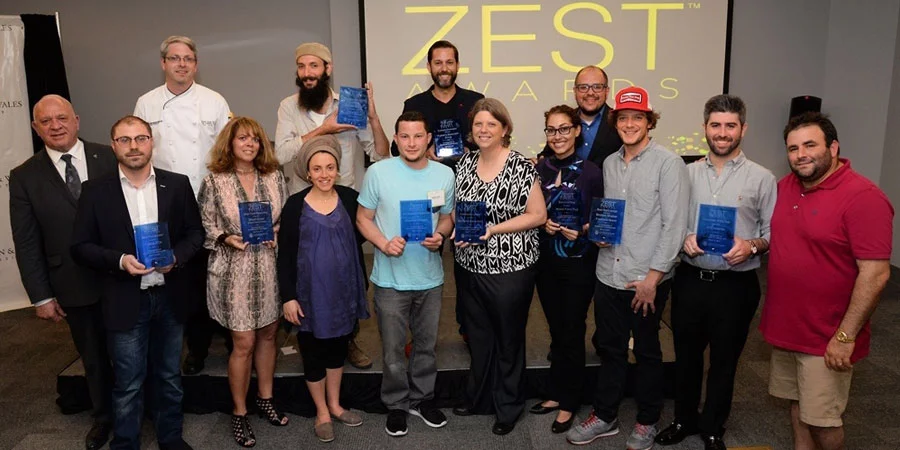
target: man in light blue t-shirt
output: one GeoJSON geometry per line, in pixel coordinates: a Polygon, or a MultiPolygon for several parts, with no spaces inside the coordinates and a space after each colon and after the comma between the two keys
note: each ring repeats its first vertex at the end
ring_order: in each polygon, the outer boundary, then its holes
{"type": "Polygon", "coordinates": [[[374,299],[383,349],[383,378],[380,397],[389,410],[385,431],[392,436],[407,435],[407,413],[419,416],[429,426],[436,428],[446,425],[446,416],[432,405],[437,370],[435,352],[442,295],[443,277],[442,261],[438,251],[452,231],[451,213],[454,207],[454,176],[451,169],[425,157],[431,135],[425,118],[420,112],[410,111],[402,114],[396,121],[394,140],[398,145],[400,157],[377,162],[367,170],[358,202],[357,224],[360,231],[376,248],[371,280],[374,285],[374,299]],[[408,329],[412,335],[412,350],[407,368],[404,351],[408,329]]]}

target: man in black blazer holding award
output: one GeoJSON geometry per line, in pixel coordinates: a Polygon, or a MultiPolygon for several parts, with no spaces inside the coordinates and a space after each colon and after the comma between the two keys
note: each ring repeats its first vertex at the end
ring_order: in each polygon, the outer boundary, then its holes
{"type": "Polygon", "coordinates": [[[23,285],[38,317],[56,322],[65,319],[69,326],[73,341],[84,365],[88,389],[93,407],[94,424],[85,439],[86,450],[100,449],[107,441],[111,427],[110,395],[112,379],[95,273],[74,263],[70,255],[72,228],[82,182],[115,171],[116,161],[109,146],[83,141],[78,138],[79,120],[70,102],[59,95],[46,95],[34,105],[32,126],[44,143],[44,148],[11,171],[9,180],[10,200],[10,219],[16,257],[23,285]]]}
{"type": "Polygon", "coordinates": [[[145,121],[135,116],[126,116],[115,123],[111,129],[112,147],[119,164],[118,172],[84,183],[74,224],[72,255],[77,262],[97,271],[100,277],[101,302],[115,378],[112,401],[115,417],[111,449],[139,449],[143,407],[144,379],[150,372],[155,408],[154,424],[160,449],[191,449],[182,439],[182,388],[179,368],[183,336],[183,323],[189,310],[190,278],[182,269],[201,247],[204,235],[197,204],[187,176],[154,168],[150,163],[153,145],[151,128],[145,121]],[[135,230],[150,230],[151,239],[135,239],[135,230]]]}

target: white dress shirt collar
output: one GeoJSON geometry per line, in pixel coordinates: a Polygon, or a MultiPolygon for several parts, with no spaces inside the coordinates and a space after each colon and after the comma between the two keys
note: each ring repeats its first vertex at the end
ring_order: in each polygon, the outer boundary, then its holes
{"type": "Polygon", "coordinates": [[[50,158],[54,165],[56,165],[64,154],[70,154],[76,160],[86,161],[84,146],[83,142],[78,138],[75,143],[67,152],[63,152],[45,147],[50,158]]]}

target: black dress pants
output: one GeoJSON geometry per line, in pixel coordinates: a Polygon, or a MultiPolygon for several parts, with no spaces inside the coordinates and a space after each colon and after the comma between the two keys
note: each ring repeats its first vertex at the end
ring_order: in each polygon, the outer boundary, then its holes
{"type": "Polygon", "coordinates": [[[503,423],[514,423],[524,409],[525,332],[529,308],[534,291],[536,270],[533,266],[516,272],[497,274],[477,274],[460,267],[457,280],[458,298],[462,306],[464,321],[470,339],[471,363],[466,392],[467,400],[472,412],[479,414],[495,413],[497,421],[503,423]]]}
{"type": "Polygon", "coordinates": [[[596,253],[592,259],[590,253],[583,258],[562,258],[552,255],[542,254],[538,264],[537,289],[539,297],[549,328],[551,339],[550,347],[553,357],[550,367],[548,399],[559,402],[561,410],[573,412],[580,406],[585,364],[585,348],[586,316],[594,292],[596,253]]]}
{"type": "Polygon", "coordinates": [[[759,303],[761,291],[756,271],[735,272],[731,271],[704,271],[694,266],[683,263],[677,268],[673,286],[672,315],[676,361],[676,387],[675,418],[689,426],[697,426],[703,434],[721,436],[731,410],[735,376],[739,358],[749,333],[749,327],[759,303]],[[708,345],[710,349],[710,365],[707,377],[706,397],[702,412],[698,414],[702,384],[704,364],[704,351],[708,345]]]}
{"type": "Polygon", "coordinates": [[[188,317],[185,324],[185,340],[189,353],[200,360],[206,359],[214,333],[224,336],[227,347],[231,347],[231,333],[210,317],[206,300],[207,280],[207,274],[209,251],[205,248],[198,251],[196,255],[187,264],[190,273],[192,287],[190,301],[195,302],[195,307],[188,317]]]}
{"type": "Polygon", "coordinates": [[[594,297],[594,311],[602,362],[598,372],[597,388],[594,401],[595,416],[606,422],[610,422],[618,416],[618,409],[624,395],[628,360],[628,344],[630,336],[634,338],[633,352],[637,362],[635,397],[638,406],[637,423],[651,425],[658,422],[664,402],[663,380],[664,376],[659,335],[659,323],[670,290],[671,279],[658,284],[654,302],[655,312],[648,312],[646,317],[633,311],[631,303],[635,295],[634,291],[616,289],[597,281],[594,297]]]}
{"type": "Polygon", "coordinates": [[[111,362],[107,348],[107,340],[100,302],[91,305],[75,307],[63,307],[74,343],[84,365],[89,394],[93,407],[91,416],[97,421],[104,422],[112,422],[111,405],[112,382],[113,378],[111,362]]]}

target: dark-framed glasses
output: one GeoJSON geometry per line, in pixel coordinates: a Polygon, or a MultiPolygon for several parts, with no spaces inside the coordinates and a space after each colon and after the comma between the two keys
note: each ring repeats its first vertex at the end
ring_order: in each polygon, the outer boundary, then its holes
{"type": "Polygon", "coordinates": [[[145,135],[139,135],[134,137],[126,136],[121,136],[114,139],[114,141],[121,145],[129,145],[133,141],[138,144],[144,144],[150,141],[151,136],[145,135]]]}
{"type": "Polygon", "coordinates": [[[594,84],[577,84],[574,86],[577,91],[581,93],[587,93],[589,89],[595,92],[600,92],[604,91],[608,89],[608,85],[604,83],[596,83],[594,84]]]}
{"type": "Polygon", "coordinates": [[[544,129],[544,132],[547,137],[551,137],[557,133],[562,136],[568,136],[575,127],[572,125],[565,125],[557,128],[548,127],[544,129]]]}

